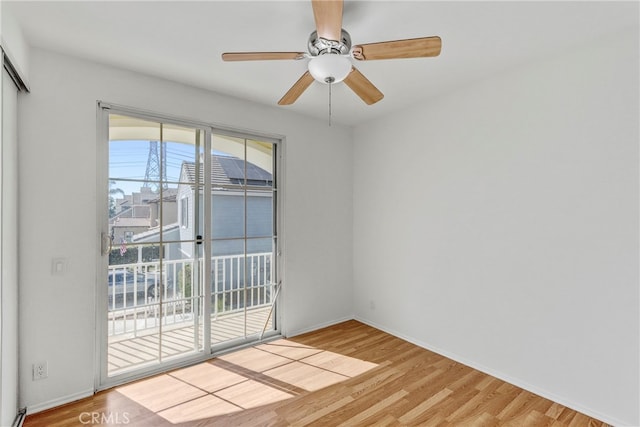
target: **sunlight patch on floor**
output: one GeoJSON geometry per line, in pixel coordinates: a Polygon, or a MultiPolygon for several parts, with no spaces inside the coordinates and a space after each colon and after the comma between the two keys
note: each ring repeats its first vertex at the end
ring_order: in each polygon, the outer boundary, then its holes
{"type": "Polygon", "coordinates": [[[288,364],[265,372],[265,375],[296,386],[307,391],[314,391],[350,379],[348,377],[299,362],[295,361],[288,364]]]}
{"type": "Polygon", "coordinates": [[[377,364],[282,339],[273,342],[252,347],[224,355],[207,362],[120,387],[115,390],[174,424],[211,418],[279,402],[342,382],[376,368],[377,364]]]}
{"type": "Polygon", "coordinates": [[[210,418],[235,412],[241,411],[243,409],[213,395],[205,395],[205,396],[184,403],[158,413],[161,417],[174,424],[182,423],[196,420],[197,419],[210,418]]]}
{"type": "Polygon", "coordinates": [[[168,375],[162,375],[121,387],[117,389],[123,395],[152,411],[157,412],[206,395],[207,393],[193,386],[168,375]]]}
{"type": "Polygon", "coordinates": [[[287,399],[293,397],[293,395],[253,380],[250,380],[217,392],[216,395],[245,409],[253,408],[287,399]]]}
{"type": "Polygon", "coordinates": [[[208,363],[203,363],[170,373],[170,375],[207,392],[212,393],[225,388],[229,387],[247,380],[247,378],[243,376],[230,371],[208,363]]]}

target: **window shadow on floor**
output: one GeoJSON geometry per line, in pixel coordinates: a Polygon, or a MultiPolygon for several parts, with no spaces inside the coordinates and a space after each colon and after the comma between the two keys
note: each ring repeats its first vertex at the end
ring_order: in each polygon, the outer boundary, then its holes
{"type": "Polygon", "coordinates": [[[345,381],[375,368],[377,364],[287,340],[281,339],[273,342],[259,345],[221,356],[210,361],[120,387],[115,390],[173,424],[191,422],[235,413],[283,401],[345,381]]]}

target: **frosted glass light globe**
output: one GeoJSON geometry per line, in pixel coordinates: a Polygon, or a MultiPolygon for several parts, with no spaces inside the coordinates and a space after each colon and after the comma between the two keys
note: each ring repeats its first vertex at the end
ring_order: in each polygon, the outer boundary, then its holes
{"type": "Polygon", "coordinates": [[[337,83],[343,81],[351,71],[352,65],[348,58],[348,57],[337,54],[324,54],[311,59],[308,64],[308,69],[313,78],[322,83],[337,83]]]}

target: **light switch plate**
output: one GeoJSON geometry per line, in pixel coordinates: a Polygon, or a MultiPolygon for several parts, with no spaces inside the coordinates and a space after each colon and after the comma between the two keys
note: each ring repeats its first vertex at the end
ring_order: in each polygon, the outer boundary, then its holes
{"type": "Polygon", "coordinates": [[[63,275],[66,273],[67,269],[67,259],[65,258],[53,258],[52,260],[52,264],[51,271],[53,275],[63,275]]]}

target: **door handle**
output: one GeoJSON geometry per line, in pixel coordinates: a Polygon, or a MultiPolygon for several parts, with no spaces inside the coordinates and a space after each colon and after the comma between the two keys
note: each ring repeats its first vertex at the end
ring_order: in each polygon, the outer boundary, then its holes
{"type": "Polygon", "coordinates": [[[107,255],[111,252],[112,248],[112,245],[113,241],[110,235],[105,232],[101,232],[101,252],[103,256],[107,255]]]}

